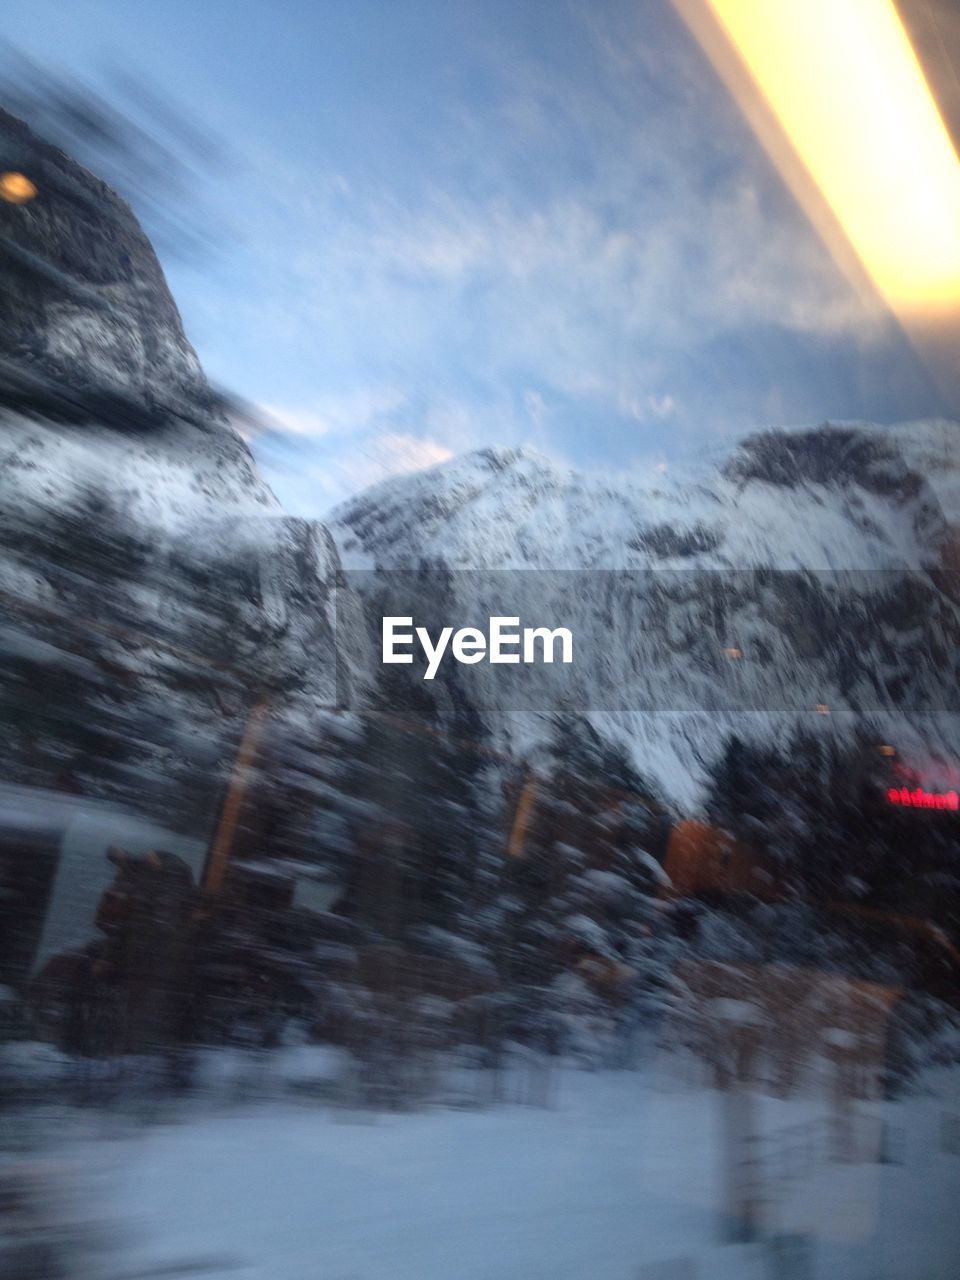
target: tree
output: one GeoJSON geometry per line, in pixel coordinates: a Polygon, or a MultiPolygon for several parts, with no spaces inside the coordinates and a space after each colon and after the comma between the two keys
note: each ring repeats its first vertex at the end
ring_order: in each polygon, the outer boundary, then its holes
{"type": "Polygon", "coordinates": [[[606,742],[581,718],[560,717],[555,721],[546,769],[526,784],[535,791],[535,803],[527,803],[522,843],[518,841],[503,878],[507,954],[505,967],[511,1005],[507,1034],[551,1051],[565,1049],[593,1062],[608,1059],[633,1025],[639,994],[650,980],[653,957],[653,918],[659,868],[666,832],[666,814],[650,787],[639,777],[622,749],[606,742]]]}

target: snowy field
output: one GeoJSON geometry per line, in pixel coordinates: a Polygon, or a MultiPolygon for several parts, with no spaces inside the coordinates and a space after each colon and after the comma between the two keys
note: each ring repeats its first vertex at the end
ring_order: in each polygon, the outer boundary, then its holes
{"type": "Polygon", "coordinates": [[[796,1233],[809,1239],[791,1247],[812,1251],[812,1270],[798,1263],[772,1270],[770,1244],[722,1244],[720,1237],[724,1096],[663,1068],[651,1074],[567,1071],[554,1074],[549,1107],[507,1105],[481,1110],[442,1108],[375,1116],[305,1099],[238,1105],[205,1104],[118,1137],[86,1139],[70,1152],[89,1175],[99,1211],[122,1228],[124,1274],[154,1274],[187,1258],[217,1266],[181,1274],[222,1274],[248,1280],[743,1280],[772,1276],[841,1280],[956,1280],[960,1273],[960,1137],[960,1076],[939,1075],[929,1094],[898,1103],[857,1103],[854,1150],[838,1162],[827,1101],[784,1101],[753,1095],[763,1234],[796,1233]]]}

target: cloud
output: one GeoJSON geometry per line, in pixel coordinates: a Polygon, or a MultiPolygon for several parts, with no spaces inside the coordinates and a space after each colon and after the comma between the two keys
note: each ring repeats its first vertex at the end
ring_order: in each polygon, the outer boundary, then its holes
{"type": "Polygon", "coordinates": [[[377,437],[374,442],[374,464],[386,476],[407,473],[427,468],[448,460],[453,456],[452,450],[436,441],[399,433],[389,433],[377,437]]]}
{"type": "Polygon", "coordinates": [[[394,476],[421,470],[449,460],[455,451],[437,440],[400,431],[383,431],[364,434],[338,433],[317,439],[294,434],[273,440],[269,446],[255,441],[254,450],[284,506],[291,513],[314,517],[322,516],[333,506],[367,487],[394,476]]]}
{"type": "Polygon", "coordinates": [[[362,431],[384,418],[390,418],[406,404],[406,396],[397,388],[360,389],[346,394],[319,397],[307,408],[295,408],[266,404],[260,406],[268,430],[287,435],[321,438],[333,432],[362,431]]]}
{"type": "Polygon", "coordinates": [[[543,395],[538,391],[531,389],[526,389],[523,398],[524,406],[533,426],[538,430],[542,428],[549,411],[543,395]]]}
{"type": "Polygon", "coordinates": [[[651,395],[647,397],[646,402],[648,409],[657,417],[663,419],[674,415],[678,409],[673,397],[667,393],[660,395],[651,395]]]}
{"type": "MultiPolygon", "coordinates": [[[[772,326],[798,334],[876,336],[876,321],[838,272],[722,92],[684,38],[594,14],[589,26],[597,67],[567,83],[538,58],[496,51],[494,109],[479,111],[462,102],[454,122],[470,155],[469,176],[434,165],[417,181],[391,186],[352,175],[309,183],[301,169],[271,180],[280,224],[259,237],[275,247],[265,286],[253,293],[262,327],[274,342],[297,348],[310,368],[366,383],[379,372],[402,393],[428,378],[462,395],[464,370],[490,394],[518,375],[545,393],[591,381],[604,387],[610,410],[635,419],[634,405],[656,396],[672,368],[715,337],[738,329],[772,326]],[[288,216],[309,188],[309,218],[288,216]]],[[[338,407],[306,404],[300,426],[311,433],[342,425],[338,407]]]]}
{"type": "MultiPolygon", "coordinates": [[[[693,372],[701,353],[734,334],[785,334],[781,345],[846,343],[852,354],[881,342],[884,316],[854,293],[758,155],[744,165],[705,130],[709,141],[641,128],[642,104],[633,103],[634,121],[614,120],[608,103],[592,102],[579,124],[595,141],[596,172],[547,195],[532,190],[516,175],[482,199],[455,187],[426,186],[418,198],[352,187],[350,215],[326,222],[322,250],[313,245],[296,257],[299,299],[278,323],[297,317],[305,351],[314,340],[327,358],[367,379],[383,373],[396,382],[399,397],[425,384],[454,398],[471,398],[474,424],[481,424],[483,403],[516,395],[538,434],[563,421],[543,412],[558,396],[581,401],[583,412],[664,428],[699,408],[688,379],[712,385],[706,412],[728,429],[741,403],[781,402],[766,350],[738,367],[716,361],[708,371],[693,372]],[[611,157],[610,137],[625,143],[621,163],[611,157]],[[540,408],[524,397],[524,386],[536,385],[540,408]]],[[[339,428],[350,414],[363,420],[366,406],[312,406],[291,425],[313,433],[339,428]]],[[[832,411],[828,397],[814,412],[832,411]]]]}
{"type": "Polygon", "coordinates": [[[651,419],[664,420],[676,415],[678,405],[671,394],[649,394],[643,397],[621,397],[618,403],[619,411],[641,423],[651,419]]]}

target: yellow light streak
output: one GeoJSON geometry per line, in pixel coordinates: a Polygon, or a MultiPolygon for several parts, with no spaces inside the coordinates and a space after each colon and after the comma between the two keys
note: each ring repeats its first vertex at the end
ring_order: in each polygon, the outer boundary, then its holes
{"type": "Polygon", "coordinates": [[[768,104],[877,287],[895,309],[921,313],[948,309],[960,303],[960,162],[892,0],[706,0],[716,18],[750,70],[768,104]]]}

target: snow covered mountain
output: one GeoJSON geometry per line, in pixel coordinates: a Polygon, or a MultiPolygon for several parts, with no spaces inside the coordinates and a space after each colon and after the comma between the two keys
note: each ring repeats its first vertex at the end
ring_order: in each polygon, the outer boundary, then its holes
{"type": "Polygon", "coordinates": [[[527,752],[543,739],[546,720],[561,707],[583,711],[603,734],[627,741],[639,766],[678,801],[695,801],[702,772],[732,728],[780,736],[801,720],[827,732],[865,718],[915,755],[958,742],[956,712],[960,617],[956,576],[960,503],[960,426],[934,420],[891,427],[828,425],[807,431],[765,433],[747,439],[713,470],[651,486],[638,478],[575,473],[524,449],[485,449],[423,472],[383,482],[335,511],[331,526],[352,582],[378,606],[392,583],[431,580],[429,613],[455,626],[484,625],[490,611],[571,627],[578,643],[578,658],[563,679],[548,667],[457,668],[438,697],[467,700],[502,745],[527,752]]]}
{"type": "MultiPolygon", "coordinates": [[[[572,669],[462,667],[431,691],[449,719],[469,710],[507,751],[536,751],[558,709],[586,714],[603,734],[627,741],[639,765],[679,802],[696,798],[699,778],[735,720],[776,734],[806,716],[835,725],[866,715],[901,744],[954,742],[960,628],[954,572],[960,563],[960,427],[937,421],[888,428],[842,425],[749,438],[714,469],[680,480],[577,474],[524,450],[486,449],[419,474],[385,482],[339,508],[332,529],[283,516],[199,367],[154,253],[131,211],[108,187],[11,117],[0,113],[3,162],[30,177],[39,194],[24,204],[0,203],[5,306],[0,321],[0,582],[7,618],[2,632],[7,773],[14,780],[144,801],[146,780],[207,776],[230,757],[248,713],[262,700],[303,725],[319,707],[344,702],[366,661],[366,642],[350,591],[334,590],[342,558],[358,591],[379,611],[383,590],[408,589],[411,569],[432,622],[473,625],[495,612],[573,628],[578,650],[572,669]]],[[[163,811],[168,784],[152,800],[163,811]]]]}
{"type": "Polygon", "coordinates": [[[658,475],[656,487],[628,474],[577,473],[527,449],[482,449],[424,471],[384,481],[335,510],[331,523],[349,566],[412,569],[425,562],[466,569],[837,568],[921,568],[939,561],[948,540],[951,514],[960,521],[960,425],[937,420],[884,428],[864,424],[822,427],[802,432],[772,432],[747,439],[713,470],[677,481],[658,475]]]}
{"type": "Polygon", "coordinates": [[[0,113],[3,165],[26,174],[38,195],[24,204],[0,203],[4,303],[0,324],[0,586],[5,611],[0,640],[0,714],[6,726],[2,752],[6,780],[133,803],[195,830],[200,812],[209,822],[209,788],[234,753],[249,711],[265,698],[276,713],[301,719],[344,694],[347,670],[337,672],[334,641],[335,547],[321,524],[285,517],[210,387],[188,342],[153,249],[127,205],[102,182],[5,113],[0,113]]]}

